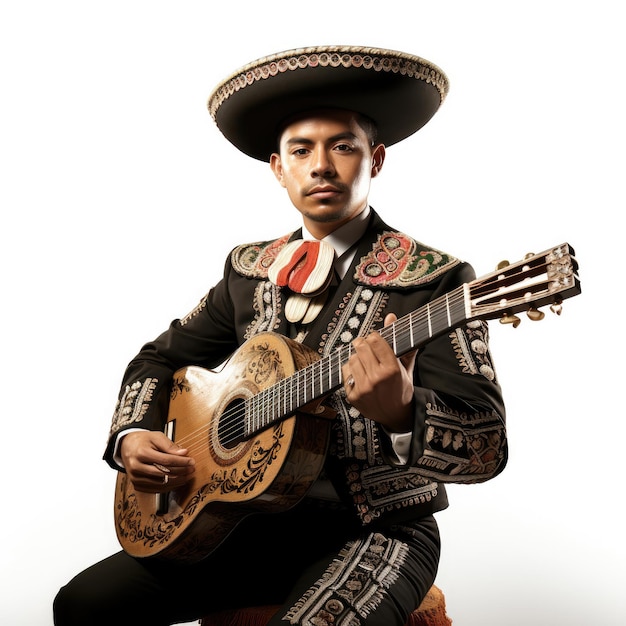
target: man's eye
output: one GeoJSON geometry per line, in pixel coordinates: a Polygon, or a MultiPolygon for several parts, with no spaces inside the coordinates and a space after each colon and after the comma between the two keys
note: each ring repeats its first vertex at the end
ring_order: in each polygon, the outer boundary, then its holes
{"type": "Polygon", "coordinates": [[[305,148],[298,148],[293,151],[294,156],[295,155],[302,156],[302,155],[306,155],[308,152],[309,151],[305,148]]]}
{"type": "Polygon", "coordinates": [[[348,144],[338,144],[335,149],[339,151],[348,151],[352,150],[352,146],[351,146],[348,144]]]}

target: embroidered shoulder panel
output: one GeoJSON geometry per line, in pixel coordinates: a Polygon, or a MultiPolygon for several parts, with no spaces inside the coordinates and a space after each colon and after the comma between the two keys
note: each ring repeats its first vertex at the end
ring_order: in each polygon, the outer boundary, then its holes
{"type": "Polygon", "coordinates": [[[292,233],[275,240],[263,242],[259,242],[247,244],[243,244],[234,249],[231,254],[231,263],[236,272],[246,277],[260,279],[266,279],[268,275],[268,269],[272,265],[278,254],[284,246],[289,240],[293,233],[292,233]]]}
{"type": "Polygon", "coordinates": [[[374,287],[385,288],[409,288],[430,282],[459,263],[458,259],[437,250],[428,248],[403,233],[386,231],[379,236],[371,251],[361,259],[353,277],[357,282],[374,287]]]}

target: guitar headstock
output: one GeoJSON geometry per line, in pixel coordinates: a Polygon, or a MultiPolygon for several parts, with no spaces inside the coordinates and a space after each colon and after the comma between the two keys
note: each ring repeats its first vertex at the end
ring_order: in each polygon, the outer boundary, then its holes
{"type": "Polygon", "coordinates": [[[578,265],[574,257],[574,252],[569,244],[565,243],[549,249],[539,254],[529,254],[521,261],[511,264],[504,262],[500,263],[496,271],[468,284],[469,295],[468,302],[470,313],[467,318],[491,319],[500,318],[501,323],[509,323],[516,327],[520,322],[520,318],[515,314],[525,310],[530,320],[541,320],[545,314],[538,308],[548,305],[553,312],[560,315],[563,300],[579,294],[581,290],[577,273],[578,265]]]}

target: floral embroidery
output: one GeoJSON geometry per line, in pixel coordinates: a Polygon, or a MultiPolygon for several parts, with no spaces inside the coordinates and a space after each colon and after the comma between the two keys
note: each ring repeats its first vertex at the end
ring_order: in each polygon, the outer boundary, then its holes
{"type": "Polygon", "coordinates": [[[236,272],[247,277],[261,279],[267,279],[269,268],[272,264],[281,250],[288,241],[292,234],[289,234],[275,240],[267,242],[261,242],[241,245],[234,249],[231,254],[231,263],[236,272]]]}
{"type": "Polygon", "coordinates": [[[255,290],[253,305],[254,313],[254,318],[246,330],[244,338],[248,339],[262,332],[273,331],[278,327],[280,320],[279,316],[281,308],[281,303],[280,288],[275,286],[269,280],[258,284],[255,290]]]}
{"type": "Polygon", "coordinates": [[[488,346],[489,337],[487,324],[479,320],[474,320],[455,330],[449,335],[460,366],[464,373],[475,374],[480,374],[490,381],[495,381],[496,376],[488,346]]]}
{"type": "Polygon", "coordinates": [[[113,417],[110,433],[112,434],[118,431],[123,427],[133,423],[140,422],[145,415],[153,398],[153,394],[158,384],[158,379],[154,378],[148,378],[143,381],[137,381],[132,384],[125,387],[123,394],[117,403],[113,417]]]}
{"type": "Polygon", "coordinates": [[[426,440],[427,448],[419,462],[421,475],[437,478],[444,476],[455,476],[455,482],[476,483],[490,478],[502,463],[505,428],[500,416],[494,412],[478,412],[471,414],[454,412],[446,408],[428,404],[426,408],[426,440]]]}
{"type": "Polygon", "coordinates": [[[290,623],[340,626],[359,626],[365,623],[366,619],[380,604],[385,591],[397,580],[400,569],[405,561],[408,553],[408,546],[400,540],[388,538],[381,533],[375,532],[369,534],[366,538],[346,544],[338,556],[329,566],[323,575],[287,613],[283,619],[290,623]]]}
{"type": "Polygon", "coordinates": [[[362,258],[354,274],[355,280],[362,284],[379,287],[391,287],[395,288],[412,287],[429,282],[458,263],[458,259],[435,250],[425,250],[422,245],[406,235],[395,232],[384,232],[379,237],[371,252],[362,258]]]}
{"type": "MultiPolygon", "coordinates": [[[[423,478],[415,468],[390,468],[384,464],[380,452],[380,443],[378,427],[374,421],[365,418],[345,400],[345,392],[341,389],[334,394],[331,404],[341,418],[334,420],[333,454],[346,460],[344,470],[355,510],[363,523],[367,524],[381,517],[384,512],[390,512],[409,505],[427,502],[437,496],[439,486],[429,478],[423,478]]],[[[372,289],[359,285],[353,294],[347,295],[328,327],[328,333],[320,344],[326,355],[339,346],[349,344],[355,337],[366,335],[380,322],[388,299],[386,292],[372,289]]]]}
{"type": "Polygon", "coordinates": [[[348,345],[355,337],[367,335],[382,319],[381,312],[386,305],[388,297],[386,293],[381,291],[373,291],[362,286],[357,286],[353,294],[347,293],[327,327],[328,331],[322,338],[320,345],[320,354],[326,354],[343,344],[348,345]]]}

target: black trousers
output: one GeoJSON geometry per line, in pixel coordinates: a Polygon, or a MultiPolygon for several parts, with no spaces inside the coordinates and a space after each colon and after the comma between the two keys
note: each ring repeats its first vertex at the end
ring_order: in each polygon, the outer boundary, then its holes
{"type": "Polygon", "coordinates": [[[136,559],[120,552],[92,566],[79,574],[60,590],[54,602],[54,622],[56,626],[160,626],[195,620],[214,610],[263,604],[278,604],[282,606],[270,625],[322,623],[326,620],[334,625],[403,626],[410,612],[418,606],[434,581],[439,561],[440,547],[438,528],[432,516],[403,525],[364,529],[344,510],[306,500],[286,513],[251,516],[243,520],[222,544],[205,559],[193,565],[183,565],[151,559],[136,559]]]}

